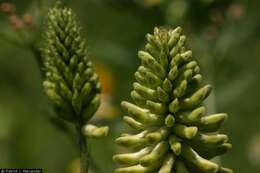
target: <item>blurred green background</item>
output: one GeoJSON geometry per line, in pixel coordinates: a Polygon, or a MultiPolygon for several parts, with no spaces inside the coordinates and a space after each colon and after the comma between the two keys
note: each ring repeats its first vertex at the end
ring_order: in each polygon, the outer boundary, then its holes
{"type": "MultiPolygon", "coordinates": [[[[138,65],[137,51],[143,47],[145,39],[145,34],[153,32],[154,26],[162,26],[171,27],[182,26],[188,38],[188,45],[199,62],[206,81],[214,86],[214,91],[207,100],[206,104],[210,112],[227,112],[230,116],[223,129],[228,134],[233,145],[233,150],[222,157],[223,164],[238,173],[260,173],[260,94],[258,90],[260,86],[259,76],[260,72],[260,1],[253,0],[118,0],[64,0],[64,3],[75,11],[79,20],[83,27],[83,32],[88,44],[89,56],[95,64],[103,85],[102,104],[94,120],[102,124],[108,124],[111,128],[111,134],[104,140],[88,140],[88,147],[92,160],[92,171],[98,173],[112,173],[115,165],[112,161],[112,155],[120,149],[112,142],[118,134],[128,128],[121,120],[123,114],[119,106],[122,99],[128,99],[134,79],[133,75],[138,65]]],[[[4,1],[0,0],[0,168],[43,168],[46,173],[78,173],[78,152],[71,137],[54,126],[48,119],[51,115],[50,106],[42,90],[42,83],[39,65],[40,61],[36,47],[40,44],[42,27],[48,8],[55,4],[54,0],[20,0],[4,1]]]]}

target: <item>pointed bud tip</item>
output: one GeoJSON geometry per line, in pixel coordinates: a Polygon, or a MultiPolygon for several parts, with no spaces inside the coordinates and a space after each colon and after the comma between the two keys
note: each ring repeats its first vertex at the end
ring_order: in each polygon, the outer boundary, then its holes
{"type": "Polygon", "coordinates": [[[209,84],[208,84],[203,88],[206,88],[209,92],[214,88],[209,84]]]}
{"type": "Polygon", "coordinates": [[[127,107],[128,103],[127,101],[122,101],[121,104],[122,107],[125,108],[127,107]]]}
{"type": "Polygon", "coordinates": [[[196,127],[188,127],[187,130],[187,137],[190,139],[196,136],[197,132],[198,132],[198,128],[196,127]]]}

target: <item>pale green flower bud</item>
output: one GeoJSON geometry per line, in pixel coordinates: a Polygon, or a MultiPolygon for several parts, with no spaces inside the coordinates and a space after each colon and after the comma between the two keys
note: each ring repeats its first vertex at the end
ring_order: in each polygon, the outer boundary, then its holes
{"type": "Polygon", "coordinates": [[[99,127],[98,127],[94,125],[89,124],[85,126],[84,126],[82,130],[84,135],[88,136],[89,137],[98,138],[102,138],[107,136],[108,134],[109,128],[107,126],[99,127]]]}

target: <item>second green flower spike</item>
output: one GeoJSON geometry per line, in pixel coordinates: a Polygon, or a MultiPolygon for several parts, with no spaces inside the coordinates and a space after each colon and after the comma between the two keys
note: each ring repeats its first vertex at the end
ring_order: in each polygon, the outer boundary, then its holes
{"type": "Polygon", "coordinates": [[[136,151],[132,153],[120,154],[114,156],[114,160],[123,166],[115,171],[117,173],[193,173],[232,173],[233,171],[223,167],[209,160],[217,156],[223,154],[231,148],[231,144],[228,143],[228,137],[217,132],[228,115],[222,113],[210,115],[206,115],[206,109],[202,104],[209,94],[212,88],[210,85],[202,85],[202,77],[198,64],[192,57],[192,52],[185,47],[186,38],[182,33],[182,29],[179,27],[173,30],[155,28],[153,35],[147,34],[147,43],[143,51],[139,51],[138,55],[141,61],[141,65],[135,74],[136,81],[133,85],[133,90],[130,94],[135,103],[126,102],[122,102],[122,106],[127,114],[124,118],[125,123],[137,130],[137,134],[123,134],[115,141],[119,144],[136,151]]]}

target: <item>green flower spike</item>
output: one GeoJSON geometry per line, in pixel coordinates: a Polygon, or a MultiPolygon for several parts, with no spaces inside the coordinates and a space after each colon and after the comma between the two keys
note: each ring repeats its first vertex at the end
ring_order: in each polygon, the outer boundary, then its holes
{"type": "Polygon", "coordinates": [[[202,78],[198,64],[192,57],[192,52],[186,49],[185,44],[186,37],[181,33],[182,29],[179,27],[174,30],[170,30],[155,28],[154,35],[147,34],[147,43],[144,51],[139,51],[138,55],[141,60],[141,65],[135,74],[136,81],[133,85],[134,90],[130,93],[134,103],[123,101],[122,106],[128,115],[124,116],[124,121],[130,126],[137,130],[137,134],[123,134],[115,141],[120,145],[131,148],[137,152],[115,155],[113,159],[124,166],[115,170],[116,173],[194,173],[232,173],[232,170],[225,168],[209,160],[224,153],[231,148],[227,136],[216,132],[227,117],[227,114],[221,114],[205,115],[206,111],[202,103],[210,93],[211,89],[210,85],[201,86],[202,78]]]}
{"type": "Polygon", "coordinates": [[[88,136],[97,138],[105,136],[108,131],[108,127],[100,128],[93,125],[88,125],[84,126],[92,117],[97,110],[100,104],[100,84],[98,76],[95,72],[92,64],[87,57],[85,42],[82,38],[80,32],[81,29],[76,21],[76,18],[72,10],[64,7],[58,2],[54,8],[50,10],[48,14],[47,29],[45,36],[45,41],[44,48],[42,49],[45,73],[46,78],[43,84],[45,92],[53,104],[56,112],[59,117],[82,127],[82,133],[88,136]]]}

